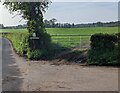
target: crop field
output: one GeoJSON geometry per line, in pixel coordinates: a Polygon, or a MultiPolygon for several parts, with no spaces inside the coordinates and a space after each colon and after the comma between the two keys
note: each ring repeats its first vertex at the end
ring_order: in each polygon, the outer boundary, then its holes
{"type": "Polygon", "coordinates": [[[52,35],[55,35],[51,37],[53,38],[51,39],[55,42],[57,42],[57,43],[66,47],[73,47],[77,45],[84,46],[82,45],[86,46],[86,44],[90,43],[90,36],[96,33],[104,33],[113,34],[118,32],[118,28],[116,27],[108,27],[104,28],[103,27],[99,28],[66,28],[68,29],[64,28],[51,28],[47,29],[47,32],[52,35]]]}
{"type": "MultiPolygon", "coordinates": [[[[59,34],[57,35],[61,34],[65,34],[63,35],[70,34],[76,34],[91,35],[97,33],[109,33],[110,34],[119,32],[118,31],[118,27],[97,27],[95,28],[46,28],[47,32],[52,35],[55,34],[59,34]]],[[[1,30],[0,31],[1,32],[27,32],[27,29],[3,29],[1,30]]]]}
{"type": "MultiPolygon", "coordinates": [[[[84,45],[88,43],[89,43],[90,37],[92,35],[96,33],[103,33],[114,34],[118,32],[118,27],[98,27],[94,28],[48,28],[46,29],[47,33],[49,33],[51,36],[53,42],[59,44],[64,47],[74,47],[74,46],[83,44],[84,45]]],[[[27,33],[27,29],[5,29],[1,30],[1,32],[16,33],[27,33]]]]}

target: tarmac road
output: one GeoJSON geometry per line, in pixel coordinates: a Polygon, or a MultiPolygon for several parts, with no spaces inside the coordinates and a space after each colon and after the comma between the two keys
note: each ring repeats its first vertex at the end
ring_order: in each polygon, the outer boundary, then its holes
{"type": "MultiPolygon", "coordinates": [[[[50,61],[26,61],[24,58],[20,57],[14,53],[14,52],[9,41],[5,39],[2,39],[3,43],[2,44],[2,50],[0,50],[0,52],[2,51],[2,86],[3,91],[118,91],[118,68],[110,67],[100,67],[90,66],[92,67],[86,66],[82,66],[74,64],[72,65],[68,65],[64,64],[56,65],[54,64],[50,61]]],[[[0,46],[1,48],[1,44],[0,46]]]]}
{"type": "Polygon", "coordinates": [[[2,39],[2,90],[5,91],[16,91],[21,90],[20,87],[21,86],[22,78],[19,77],[21,77],[21,73],[20,72],[17,63],[16,65],[16,60],[13,54],[11,46],[9,41],[6,39],[0,38],[1,39],[2,39]]]}

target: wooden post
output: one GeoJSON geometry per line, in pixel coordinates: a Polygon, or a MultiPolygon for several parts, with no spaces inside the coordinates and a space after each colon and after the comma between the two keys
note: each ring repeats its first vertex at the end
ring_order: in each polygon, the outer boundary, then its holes
{"type": "Polygon", "coordinates": [[[71,46],[71,39],[69,35],[69,43],[71,46]]]}
{"type": "Polygon", "coordinates": [[[39,37],[36,37],[36,33],[33,33],[33,36],[29,38],[32,40],[33,46],[34,51],[36,49],[36,45],[35,41],[39,39],[39,37]]]}
{"type": "Polygon", "coordinates": [[[81,39],[82,39],[80,35],[80,47],[81,49],[82,47],[82,40],[81,39]]]}

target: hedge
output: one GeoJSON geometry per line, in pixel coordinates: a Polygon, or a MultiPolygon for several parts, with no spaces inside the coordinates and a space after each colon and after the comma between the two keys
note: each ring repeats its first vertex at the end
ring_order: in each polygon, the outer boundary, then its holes
{"type": "MultiPolygon", "coordinates": [[[[17,33],[13,33],[3,34],[3,38],[4,37],[10,40],[13,46],[13,47],[16,52],[17,53],[22,56],[26,56],[28,59],[37,60],[44,58],[48,56],[51,48],[50,49],[51,46],[49,41],[48,44],[49,44],[48,46],[46,41],[45,44],[47,45],[42,47],[44,48],[38,49],[36,49],[34,50],[29,47],[29,42],[28,44],[29,40],[28,42],[29,38],[29,34],[27,33],[17,32],[19,33],[15,32],[17,33]]],[[[45,41],[48,39],[46,38],[50,38],[48,36],[50,35],[46,34],[45,38],[47,39],[45,41]]]]}
{"type": "Polygon", "coordinates": [[[92,35],[90,40],[91,42],[91,48],[88,53],[88,64],[101,65],[120,65],[119,61],[118,60],[118,39],[117,35],[104,34],[100,33],[98,34],[96,34],[92,35]]]}

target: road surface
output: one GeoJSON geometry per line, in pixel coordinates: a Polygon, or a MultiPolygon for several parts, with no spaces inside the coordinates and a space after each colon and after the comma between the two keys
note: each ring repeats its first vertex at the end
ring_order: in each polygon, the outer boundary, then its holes
{"type": "Polygon", "coordinates": [[[108,67],[82,66],[74,64],[70,65],[72,64],[66,65],[68,64],[62,64],[58,65],[54,64],[50,61],[26,61],[24,58],[20,57],[14,53],[14,52],[9,41],[5,39],[3,39],[2,50],[1,49],[0,51],[2,51],[2,79],[3,91],[118,91],[118,68],[110,67],[108,67]]]}

